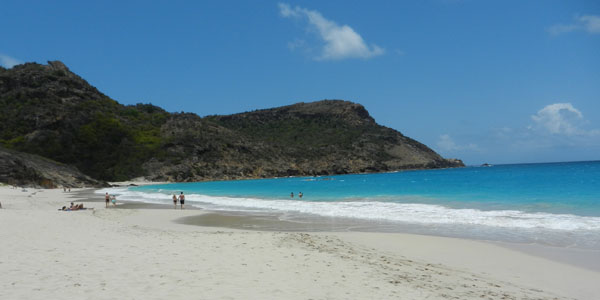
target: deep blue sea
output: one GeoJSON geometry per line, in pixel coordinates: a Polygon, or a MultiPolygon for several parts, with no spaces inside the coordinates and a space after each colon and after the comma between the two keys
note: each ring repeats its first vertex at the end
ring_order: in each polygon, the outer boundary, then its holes
{"type": "Polygon", "coordinates": [[[537,243],[561,246],[600,249],[600,161],[584,162],[502,165],[449,169],[408,171],[389,173],[228,181],[183,183],[134,187],[126,189],[112,190],[120,199],[171,204],[171,194],[185,192],[187,204],[208,210],[256,213],[270,213],[288,220],[318,218],[336,218],[355,221],[359,224],[369,224],[386,230],[531,243],[537,243]],[[303,193],[303,198],[298,197],[299,192],[303,193]]]}

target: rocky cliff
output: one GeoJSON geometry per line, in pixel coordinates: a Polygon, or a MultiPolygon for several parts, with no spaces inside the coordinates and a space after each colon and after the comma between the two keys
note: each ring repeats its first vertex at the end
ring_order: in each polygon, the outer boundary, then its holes
{"type": "Polygon", "coordinates": [[[70,70],[60,62],[49,62],[48,65],[29,63],[6,69],[0,67],[0,144],[15,151],[33,153],[66,164],[72,165],[86,174],[101,180],[124,180],[139,176],[155,180],[186,181],[271,177],[297,175],[319,175],[389,171],[422,168],[441,168],[462,166],[462,162],[443,158],[427,147],[395,130],[378,125],[362,105],[342,100],[326,100],[224,116],[210,116],[202,118],[192,113],[170,113],[150,104],[124,106],[104,95],[70,70]]]}
{"type": "Polygon", "coordinates": [[[21,152],[13,151],[0,147],[0,182],[18,186],[29,186],[49,188],[62,187],[96,187],[107,186],[107,184],[94,179],[80,172],[72,166],[63,164],[35,155],[21,152]]]}

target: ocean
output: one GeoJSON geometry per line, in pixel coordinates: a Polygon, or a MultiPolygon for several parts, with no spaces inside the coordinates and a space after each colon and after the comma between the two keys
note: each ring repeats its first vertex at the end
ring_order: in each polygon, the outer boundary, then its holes
{"type": "Polygon", "coordinates": [[[600,161],[584,162],[497,165],[489,167],[470,167],[449,169],[405,171],[388,173],[227,181],[179,183],[110,189],[119,199],[152,203],[172,204],[171,195],[185,192],[186,204],[207,210],[254,214],[269,214],[279,219],[294,222],[304,222],[340,220],[345,224],[355,224],[347,230],[392,231],[521,243],[527,243],[600,250],[600,161]],[[301,191],[304,197],[297,197],[301,191]]]}

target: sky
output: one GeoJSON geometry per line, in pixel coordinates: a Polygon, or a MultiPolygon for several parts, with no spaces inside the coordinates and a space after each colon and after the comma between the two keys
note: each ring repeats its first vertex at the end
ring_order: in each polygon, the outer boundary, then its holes
{"type": "Polygon", "coordinates": [[[363,104],[379,124],[392,128],[427,145],[445,157],[459,158],[469,165],[513,163],[600,160],[600,1],[479,1],[457,0],[384,1],[21,1],[4,0],[0,5],[0,65],[7,68],[26,62],[45,63],[50,60],[59,60],[107,95],[123,104],[152,103],[172,112],[187,111],[201,115],[228,114],[325,99],[342,99],[363,104]]]}

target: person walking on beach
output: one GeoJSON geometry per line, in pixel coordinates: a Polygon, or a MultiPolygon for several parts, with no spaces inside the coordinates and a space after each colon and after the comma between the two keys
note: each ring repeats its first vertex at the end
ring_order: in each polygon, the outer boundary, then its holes
{"type": "Polygon", "coordinates": [[[110,196],[107,191],[105,194],[105,204],[107,209],[109,204],[110,198],[110,196]]]}
{"type": "Polygon", "coordinates": [[[116,196],[112,195],[111,200],[114,208],[115,206],[116,208],[116,196]]]}
{"type": "Polygon", "coordinates": [[[179,197],[179,201],[181,206],[181,209],[185,209],[184,208],[185,197],[182,191],[179,197]]]}
{"type": "Polygon", "coordinates": [[[176,209],[177,205],[177,197],[174,193],[172,197],[172,198],[174,205],[174,209],[176,209]]]}

